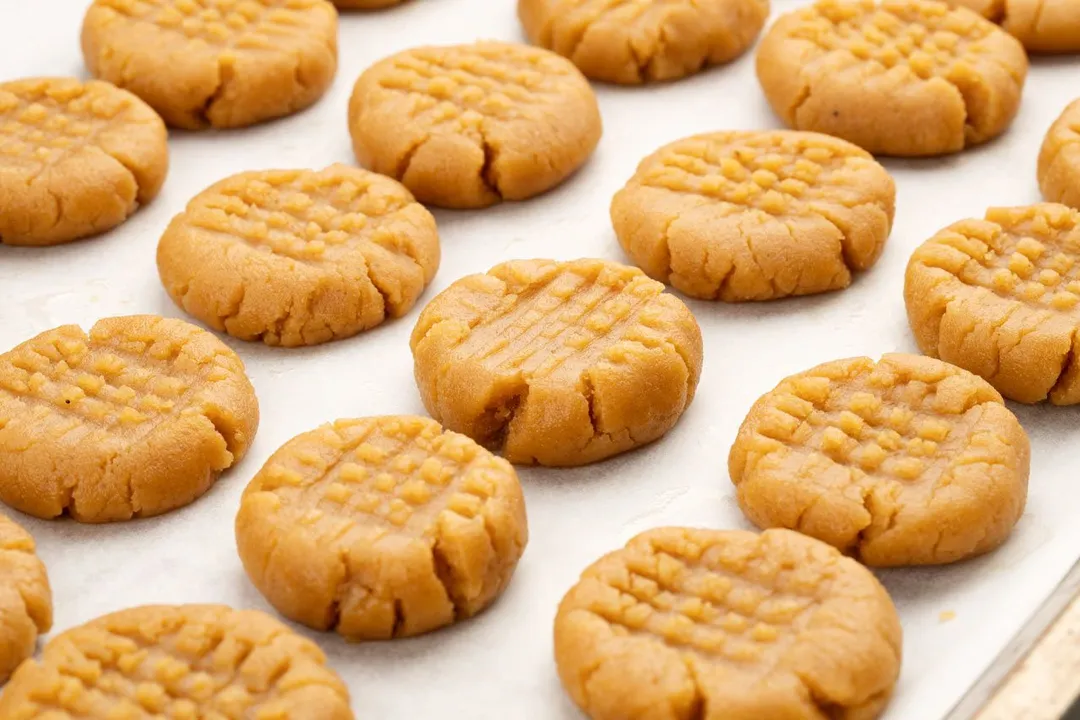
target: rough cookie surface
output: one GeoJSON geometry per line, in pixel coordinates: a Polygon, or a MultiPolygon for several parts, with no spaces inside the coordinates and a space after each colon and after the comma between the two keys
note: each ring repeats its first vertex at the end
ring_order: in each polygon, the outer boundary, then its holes
{"type": "Polygon", "coordinates": [[[168,169],[167,133],[161,118],[136,96],[106,83],[62,78],[39,78],[0,83],[0,244],[40,246],[58,244],[96,234],[119,225],[141,205],[149,202],[159,193],[168,169]]]}
{"type": "Polygon", "coordinates": [[[362,165],[402,181],[423,203],[456,208],[484,207],[502,200],[521,200],[543,192],[559,184],[585,162],[600,140],[601,122],[596,98],[585,77],[568,61],[545,50],[512,44],[482,42],[471,45],[417,48],[386,58],[366,70],[355,83],[348,114],[355,153],[362,165]]]}
{"type": "Polygon", "coordinates": [[[765,34],[757,54],[757,74],[773,110],[792,128],[822,132],[843,138],[875,154],[912,156],[948,154],[988,140],[1005,131],[1017,111],[1029,62],[1020,43],[992,23],[966,8],[950,8],[943,3],[924,0],[821,0],[814,5],[782,15],[765,34]]]}
{"type": "Polygon", "coordinates": [[[210,333],[182,321],[149,315],[102,319],[87,333],[75,325],[64,326],[45,332],[0,356],[0,500],[25,513],[47,519],[67,513],[81,522],[103,522],[156,515],[192,502],[209,488],[221,472],[239,460],[249,447],[258,425],[258,403],[239,357],[210,333]]]}
{"type": "Polygon", "coordinates": [[[29,533],[4,515],[0,513],[0,684],[4,683],[18,665],[33,654],[38,635],[50,631],[52,623],[52,605],[51,592],[45,567],[35,552],[35,544],[29,533]]]}
{"type": "Polygon", "coordinates": [[[1038,160],[1037,177],[1044,198],[1049,201],[1064,204],[1080,210],[1080,98],[1067,106],[1060,116],[1049,129],[1042,145],[1038,160]]]}
{"type": "Polygon", "coordinates": [[[335,165],[320,171],[296,170],[247,172],[225,179],[196,196],[167,228],[158,246],[158,271],[169,294],[181,307],[210,326],[245,340],[261,340],[270,345],[311,345],[350,336],[408,312],[436,272],[441,257],[435,219],[398,182],[364,170],[335,165]]]}
{"type": "Polygon", "coordinates": [[[1004,29],[1019,40],[1030,53],[1071,53],[1080,51],[1080,5],[1073,0],[947,0],[952,5],[965,6],[1002,25],[1004,29]]]}
{"type": "Polygon", "coordinates": [[[869,720],[878,716],[886,705],[900,670],[901,627],[890,597],[870,572],[823,543],[787,530],[769,530],[763,533],[664,528],[643,533],[589,567],[562,601],[555,622],[555,655],[560,678],[573,699],[593,720],[621,720],[646,717],[667,720],[762,720],[766,718],[834,718],[838,720],[869,720]]]}
{"type": "Polygon", "coordinates": [[[695,136],[667,145],[645,159],[625,187],[614,196],[610,212],[619,241],[632,260],[650,275],[694,297],[729,301],[762,300],[847,288],[855,271],[868,269],[878,258],[890,231],[895,202],[895,186],[890,176],[868,153],[847,142],[816,133],[732,131],[695,136]]]}
{"type": "Polygon", "coordinates": [[[604,81],[627,84],[677,79],[697,72],[707,66],[729,62],[744,52],[758,35],[769,12],[769,0],[554,0],[518,0],[518,14],[529,40],[568,58],[588,77],[604,81]]]}
{"type": "Polygon", "coordinates": [[[327,0],[94,0],[85,17],[82,32],[82,50],[90,73],[133,92],[158,111],[169,125],[189,129],[240,127],[301,111],[320,98],[331,83],[337,68],[337,11],[327,0]]]}
{"type": "Polygon", "coordinates": [[[275,453],[247,488],[235,525],[240,556],[254,584],[278,610],[289,618],[321,630],[334,629],[349,640],[388,639],[420,634],[477,614],[491,604],[508,584],[528,539],[524,497],[513,467],[462,435],[446,431],[427,418],[400,416],[338,421],[294,438],[275,453]]]}
{"type": "Polygon", "coordinates": [[[213,719],[290,720],[352,720],[348,689],[327,664],[320,648],[264,613],[215,605],[179,605],[134,608],[107,615],[59,635],[46,645],[41,660],[23,663],[0,697],[0,716],[8,720],[62,720],[68,718],[207,720],[213,719]]]}
{"type": "Polygon", "coordinates": [[[886,355],[877,363],[867,357],[830,362],[786,379],[755,403],[740,430],[729,456],[729,469],[743,511],[759,527],[785,527],[816,537],[874,566],[948,563],[992,550],[1003,542],[1022,514],[1026,499],[1030,449],[1026,433],[992,387],[980,378],[939,360],[913,355],[886,355]]]}
{"type": "Polygon", "coordinates": [[[634,268],[599,260],[556,261],[534,260],[503,263],[485,273],[462,278],[430,302],[421,314],[411,339],[417,384],[427,411],[444,425],[500,452],[513,463],[567,466],[597,461],[656,440],[672,428],[692,400],[702,368],[701,331],[686,305],[634,268]]]}

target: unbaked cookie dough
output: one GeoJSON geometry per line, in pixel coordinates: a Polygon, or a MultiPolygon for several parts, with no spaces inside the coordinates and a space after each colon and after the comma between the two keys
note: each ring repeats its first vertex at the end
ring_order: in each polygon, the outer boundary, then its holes
{"type": "Polygon", "coordinates": [[[614,196],[610,214],[621,245],[635,263],[653,277],[693,297],[729,301],[764,300],[847,288],[854,272],[865,270],[875,263],[889,234],[895,206],[895,182],[867,152],[845,141],[816,133],[727,131],[690,137],[667,145],[642,161],[632,179],[614,196]]]}
{"type": "Polygon", "coordinates": [[[434,275],[440,262],[440,246],[434,219],[398,182],[365,170],[335,165],[319,171],[285,170],[246,172],[220,181],[195,197],[167,228],[158,245],[157,266],[165,288],[180,307],[212,327],[244,340],[260,340],[270,345],[301,346],[348,337],[408,312],[434,275]]]}
{"type": "Polygon", "coordinates": [[[568,58],[587,76],[597,80],[626,84],[677,79],[697,72],[707,66],[729,62],[743,53],[757,37],[769,13],[769,0],[635,0],[613,3],[608,0],[518,0],[518,15],[529,40],[568,58]]]}
{"type": "Polygon", "coordinates": [[[84,19],[81,38],[84,58],[90,73],[133,92],[152,106],[172,126],[188,129],[241,127],[298,112],[316,102],[331,84],[337,68],[337,11],[328,0],[94,0],[84,19]]]}
{"type": "Polygon", "coordinates": [[[240,557],[255,586],[284,616],[319,630],[335,630],[349,640],[387,639],[417,635],[475,615],[491,604],[508,584],[528,539],[524,497],[513,467],[464,436],[445,431],[431,419],[407,416],[341,420],[291,439],[270,458],[245,491],[235,526],[240,557]]]}
{"type": "Polygon", "coordinates": [[[258,404],[240,358],[212,334],[182,321],[152,316],[130,316],[100,320],[87,333],[72,324],[48,331],[0,355],[0,501],[32,516],[49,519],[66,513],[80,522],[96,523],[157,515],[188,504],[206,492],[222,471],[239,461],[249,447],[258,426],[258,404]]]}
{"type": "Polygon", "coordinates": [[[875,567],[949,563],[992,550],[1005,540],[1025,507],[1030,455],[1029,441],[1022,427],[990,384],[970,373],[931,357],[885,355],[880,361],[858,358],[829,362],[788,378],[756,402],[741,427],[729,457],[729,470],[741,508],[758,527],[785,527],[818,538],[875,567]]]}
{"type": "Polygon", "coordinates": [[[1046,135],[1038,158],[1037,177],[1044,198],[1049,201],[1064,204],[1080,210],[1080,98],[1067,106],[1060,116],[1052,125],[1046,135]]]}
{"type": "Polygon", "coordinates": [[[0,686],[4,683],[19,664],[33,654],[38,636],[49,631],[52,625],[52,605],[51,592],[45,566],[37,556],[33,538],[22,528],[0,512],[0,686]]]}
{"type": "Polygon", "coordinates": [[[46,644],[41,659],[23,663],[0,696],[0,716],[7,720],[27,720],[59,718],[233,718],[307,720],[352,720],[348,688],[326,664],[326,658],[318,646],[262,612],[213,605],[142,606],[110,614],[60,634],[46,644]]]}
{"type": "Polygon", "coordinates": [[[611,262],[590,259],[567,262],[544,260],[511,261],[455,282],[423,309],[411,339],[416,379],[426,409],[438,422],[502,453],[511,463],[572,466],[601,460],[656,440],[673,427],[693,399],[702,366],[702,337],[695,319],[684,304],[638,270],[611,262]]]}
{"type": "Polygon", "coordinates": [[[629,718],[743,720],[833,718],[848,720],[871,720],[882,714],[901,669],[901,628],[895,607],[885,590],[868,570],[823,543],[788,530],[769,530],[763,533],[661,527],[642,534],[590,566],[560,604],[555,623],[555,658],[562,685],[592,720],[625,720],[629,718]]]}
{"type": "Polygon", "coordinates": [[[481,42],[469,45],[415,48],[377,62],[357,79],[350,103],[349,121],[355,154],[363,166],[402,181],[422,203],[454,208],[480,208],[505,200],[523,200],[560,184],[589,158],[603,131],[596,97],[585,78],[568,60],[539,48],[494,42],[481,42]]]}
{"type": "Polygon", "coordinates": [[[133,212],[156,197],[164,181],[168,166],[167,132],[163,121],[150,107],[130,93],[100,81],[81,82],[71,78],[37,78],[0,83],[0,244],[38,246],[59,244],[104,232],[122,223],[133,212]]]}
{"type": "Polygon", "coordinates": [[[970,10],[928,0],[820,0],[816,4],[784,14],[767,31],[757,51],[757,74],[773,110],[792,128],[826,133],[848,140],[876,155],[923,156],[951,153],[984,142],[1004,132],[1017,112],[1028,65],[1023,47],[1007,33],[970,10]]]}
{"type": "Polygon", "coordinates": [[[949,4],[967,7],[1002,25],[1004,29],[1019,40],[1030,53],[1069,53],[1080,52],[1080,4],[1073,0],[948,0],[949,4]]]}

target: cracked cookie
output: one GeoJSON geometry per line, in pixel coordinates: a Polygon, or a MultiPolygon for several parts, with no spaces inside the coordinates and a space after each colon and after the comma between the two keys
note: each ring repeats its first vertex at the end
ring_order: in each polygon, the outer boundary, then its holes
{"type": "Polygon", "coordinates": [[[759,527],[788,527],[826,542],[872,566],[943,564],[990,551],[1003,543],[1025,507],[1030,455],[1029,441],[1022,427],[990,384],[972,374],[941,361],[920,356],[892,354],[876,362],[866,357],[829,362],[788,378],[756,402],[741,427],[729,457],[729,470],[742,511],[759,527]]]}
{"type": "Polygon", "coordinates": [[[1008,399],[1032,404],[1047,399],[1055,405],[1080,404],[1080,367],[1075,362],[1080,325],[1080,212],[1062,205],[1047,203],[1023,207],[989,209],[984,220],[970,219],[952,224],[919,247],[912,255],[906,271],[905,300],[909,322],[921,351],[982,376],[1008,399]]]}
{"type": "Polygon", "coordinates": [[[223,180],[196,196],[165,230],[158,247],[157,264],[163,284],[173,300],[187,312],[216,329],[239,338],[292,347],[315,344],[351,336],[407,313],[434,275],[440,262],[440,246],[434,219],[397,181],[360,169],[334,165],[320,171],[288,170],[245,172],[223,180]]]}
{"type": "Polygon", "coordinates": [[[84,19],[81,38],[84,58],[90,73],[139,95],[173,127],[192,129],[242,127],[297,112],[315,103],[331,84],[337,65],[337,12],[327,0],[94,0],[84,19]]]}
{"type": "Polygon", "coordinates": [[[66,513],[80,522],[97,523],[157,515],[191,503],[209,489],[221,472],[240,460],[250,445],[258,426],[258,404],[240,358],[214,335],[182,321],[154,316],[133,316],[102,319],[87,333],[73,324],[49,330],[0,356],[0,500],[23,513],[48,520],[66,513]]]}
{"type": "Polygon", "coordinates": [[[425,407],[437,421],[504,455],[511,463],[572,466],[598,461],[656,440],[672,428],[691,402],[700,376],[703,349],[700,329],[686,305],[636,269],[606,261],[586,259],[567,262],[544,260],[512,261],[457,281],[425,306],[411,337],[416,379],[425,407]]]}
{"type": "Polygon", "coordinates": [[[351,641],[405,637],[424,633],[476,615],[490,605],[507,586],[528,539],[524,497],[513,468],[466,437],[446,431],[429,418],[398,416],[336,421],[290,440],[269,459],[246,489],[236,521],[237,544],[245,569],[257,588],[284,616],[319,630],[334,630],[351,641]]]}
{"type": "Polygon", "coordinates": [[[505,200],[523,200],[560,184],[589,158],[600,139],[602,127],[596,97],[587,81],[569,61],[545,50],[514,44],[481,42],[469,45],[415,48],[382,60],[365,71],[356,82],[350,103],[349,121],[355,155],[363,166],[400,180],[422,203],[453,208],[480,208],[505,200]]]}
{"type": "Polygon", "coordinates": [[[661,527],[644,533],[590,566],[561,602],[555,621],[555,659],[562,683],[574,701],[594,720],[641,718],[760,720],[767,718],[835,718],[867,720],[879,716],[889,699],[901,667],[901,629],[896,610],[886,591],[868,570],[821,542],[788,530],[768,530],[763,533],[661,527]]]}
{"type": "Polygon", "coordinates": [[[160,117],[146,104],[130,93],[100,81],[81,82],[70,78],[37,78],[0,83],[0,244],[39,246],[60,244],[104,232],[124,222],[141,205],[155,199],[164,181],[168,166],[167,131],[160,117]]]}
{"type": "Polygon", "coordinates": [[[52,627],[52,597],[45,566],[37,556],[33,538],[21,527],[0,512],[0,686],[4,683],[19,664],[33,654],[39,634],[47,633],[52,627]]]}
{"type": "Polygon", "coordinates": [[[896,191],[892,178],[869,154],[850,143],[824,135],[789,131],[759,132],[728,131],[690,137],[667,145],[641,162],[634,176],[612,199],[611,218],[621,245],[634,262],[651,276],[693,297],[734,302],[810,294],[848,287],[855,271],[865,270],[875,263],[891,230],[896,191]]]}
{"type": "Polygon", "coordinates": [[[41,659],[24,662],[0,696],[0,716],[8,720],[63,718],[233,718],[307,720],[352,720],[347,686],[330,667],[318,646],[261,611],[231,609],[220,605],[144,606],[109,614],[60,634],[45,645],[41,659]]]}
{"type": "Polygon", "coordinates": [[[1019,40],[1030,53],[1070,53],[1080,51],[1080,5],[1074,0],[948,0],[951,5],[965,6],[1002,25],[1005,30],[1019,40]]]}
{"type": "Polygon", "coordinates": [[[792,128],[822,132],[848,140],[876,155],[918,156],[947,154],[987,141],[1004,132],[1017,112],[1028,64],[1022,45],[1000,28],[966,8],[950,8],[943,3],[924,0],[819,0],[816,4],[782,15],[764,35],[757,54],[757,74],[772,109],[792,128]]]}
{"type": "Polygon", "coordinates": [[[741,55],[753,42],[761,30],[769,11],[769,0],[618,0],[518,0],[518,15],[529,40],[570,59],[586,76],[597,80],[625,84],[672,80],[696,73],[708,66],[726,63],[741,55]]]}
{"type": "Polygon", "coordinates": [[[1052,125],[1046,135],[1038,158],[1037,177],[1044,198],[1049,201],[1064,204],[1080,210],[1080,98],[1067,106],[1060,116],[1052,125]]]}

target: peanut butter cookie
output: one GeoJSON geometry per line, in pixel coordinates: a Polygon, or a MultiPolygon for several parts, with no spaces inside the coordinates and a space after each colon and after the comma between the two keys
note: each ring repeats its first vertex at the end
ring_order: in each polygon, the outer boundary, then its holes
{"type": "Polygon", "coordinates": [[[512,467],[463,436],[444,430],[427,418],[400,416],[338,421],[292,439],[276,452],[247,487],[235,524],[240,557],[254,584],[284,616],[319,630],[335,629],[348,640],[387,639],[420,634],[477,614],[491,604],[508,584],[528,539],[523,492],[512,467]]]}
{"type": "Polygon", "coordinates": [[[1028,65],[1023,46],[1008,34],[970,10],[928,0],[819,0],[816,4],[782,15],[764,36],[757,55],[757,74],[773,110],[792,128],[827,133],[847,140],[875,154],[917,156],[948,154],[984,142],[1004,132],[1016,114],[1028,65]]]}
{"type": "Polygon", "coordinates": [[[786,379],[755,403],[740,430],[729,456],[729,468],[741,508],[758,527],[787,527],[818,538],[874,566],[948,563],[992,550],[1003,542],[1021,515],[1026,501],[1030,451],[1027,436],[994,388],[978,377],[939,360],[913,355],[886,355],[876,363],[868,358],[833,361],[786,379]]]}
{"type": "Polygon", "coordinates": [[[39,78],[0,83],[0,244],[41,246],[59,244],[104,232],[124,222],[139,206],[154,200],[164,181],[168,166],[167,134],[164,123],[150,107],[130,93],[103,82],[83,82],[67,78],[39,78]]]}
{"type": "Polygon", "coordinates": [[[172,126],[188,129],[241,127],[294,113],[315,103],[331,84],[337,68],[337,11],[328,0],[94,0],[84,19],[81,44],[89,72],[133,92],[152,106],[172,126]]]}
{"type": "Polygon", "coordinates": [[[426,408],[438,422],[500,452],[513,463],[570,466],[598,461],[658,439],[673,427],[693,399],[702,367],[701,331],[687,306],[636,269],[600,260],[555,261],[534,260],[503,263],[484,273],[460,279],[431,301],[421,314],[411,339],[417,383],[426,408]]]}
{"type": "Polygon", "coordinates": [[[264,613],[215,605],[144,606],[109,614],[65,632],[46,643],[41,660],[25,662],[0,696],[0,716],[8,720],[29,720],[51,718],[287,718],[291,720],[352,720],[348,691],[341,679],[326,665],[326,657],[316,645],[264,613]]]}
{"type": "Polygon", "coordinates": [[[417,48],[386,58],[366,70],[356,82],[348,111],[355,154],[363,166],[402,181],[422,203],[454,208],[480,208],[504,200],[521,200],[543,192],[561,183],[588,159],[602,135],[597,99],[585,78],[570,62],[545,50],[513,44],[482,42],[469,45],[417,48]]]}
{"type": "Polygon", "coordinates": [[[158,270],[167,292],[184,310],[216,329],[245,340],[261,340],[269,345],[301,346],[347,337],[407,313],[434,275],[441,259],[435,220],[399,182],[364,170],[335,165],[320,171],[292,170],[245,172],[220,181],[195,197],[167,228],[158,245],[158,270]]]}
{"type": "Polygon", "coordinates": [[[1080,211],[1049,203],[1024,207],[988,209],[985,220],[969,219],[952,224],[919,247],[910,259],[906,272],[905,299],[909,322],[921,350],[982,376],[1007,398],[1029,404],[1047,399],[1058,405],[1080,404],[1080,367],[1075,362],[1080,326],[1080,211]]]}
{"type": "Polygon", "coordinates": [[[29,533],[4,515],[0,513],[0,684],[4,683],[19,664],[33,654],[38,635],[50,631],[52,624],[52,605],[51,592],[45,567],[35,553],[35,544],[29,533]]]}
{"type": "Polygon", "coordinates": [[[965,6],[1002,25],[1004,29],[1019,40],[1030,53],[1070,53],[1080,51],[1080,5],[1074,0],[948,0],[951,5],[965,6]]]}
{"type": "Polygon", "coordinates": [[[1038,159],[1037,178],[1045,200],[1064,204],[1080,210],[1080,98],[1067,106],[1059,118],[1055,121],[1046,134],[1038,159]]]}
{"type": "Polygon", "coordinates": [[[258,424],[258,404],[240,358],[212,334],[182,321],[151,316],[135,316],[102,319],[87,333],[73,324],[47,331],[0,356],[0,500],[22,512],[48,520],[66,512],[78,521],[96,523],[157,515],[190,503],[207,491],[222,471],[241,459],[251,443],[258,424]]]}
{"type": "Polygon", "coordinates": [[[855,271],[865,270],[876,262],[890,231],[895,201],[895,186],[890,176],[868,153],[847,142],[816,133],[731,131],[695,136],[669,144],[641,162],[634,177],[614,197],[610,213],[619,242],[633,261],[650,275],[693,297],[728,301],[763,300],[847,288],[855,271]]]}
{"type": "Polygon", "coordinates": [[[868,570],[821,542],[783,529],[761,533],[662,527],[642,534],[590,566],[560,604],[555,623],[555,657],[561,681],[575,702],[594,720],[637,718],[739,720],[834,718],[869,720],[881,715],[900,672],[901,628],[891,598],[868,570]]]}
{"type": "Polygon", "coordinates": [[[672,80],[696,73],[707,66],[726,63],[741,55],[759,34],[769,12],[769,0],[635,0],[613,3],[609,0],[518,0],[518,15],[529,40],[570,59],[586,76],[598,80],[624,84],[672,80]]]}

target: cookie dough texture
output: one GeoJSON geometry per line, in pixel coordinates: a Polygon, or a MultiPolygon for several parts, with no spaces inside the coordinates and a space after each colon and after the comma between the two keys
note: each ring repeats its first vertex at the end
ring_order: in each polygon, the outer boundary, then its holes
{"type": "Polygon", "coordinates": [[[642,534],[590,566],[562,601],[555,622],[555,656],[560,678],[572,698],[593,720],[621,720],[646,717],[667,720],[762,720],[766,718],[834,718],[842,720],[871,720],[883,711],[900,671],[901,627],[889,595],[868,570],[824,543],[784,529],[760,533],[663,527],[642,534]]]}
{"type": "Polygon", "coordinates": [[[47,720],[67,718],[232,718],[308,720],[352,720],[348,689],[327,665],[323,652],[313,643],[264,613],[248,610],[238,611],[221,605],[141,606],[111,614],[69,630],[49,641],[40,659],[22,664],[0,697],[0,716],[8,720],[47,720]]]}
{"type": "Polygon", "coordinates": [[[1059,118],[1055,121],[1046,134],[1038,159],[1037,177],[1044,198],[1049,201],[1064,204],[1080,210],[1080,98],[1067,106],[1059,118]]]}
{"type": "Polygon", "coordinates": [[[82,30],[82,48],[87,68],[94,75],[133,92],[155,109],[170,126],[187,129],[241,127],[294,113],[315,103],[331,84],[337,65],[337,11],[327,0],[94,0],[86,14],[82,30]]]}
{"type": "Polygon", "coordinates": [[[948,0],[953,5],[965,6],[1002,25],[1004,29],[1019,40],[1030,53],[1067,53],[1080,52],[1080,6],[1073,0],[948,0]]]}
{"type": "Polygon", "coordinates": [[[434,218],[397,181],[364,170],[335,165],[320,171],[286,170],[247,172],[225,179],[196,196],[170,224],[159,242],[157,259],[159,274],[168,293],[184,310],[214,328],[245,340],[261,340],[270,345],[311,345],[350,336],[408,312],[436,272],[441,257],[434,218]]]}
{"type": "Polygon", "coordinates": [[[420,316],[411,340],[416,380],[426,409],[438,422],[502,453],[511,463],[571,466],[595,462],[656,440],[672,428],[693,399],[702,366],[702,337],[695,319],[683,303],[636,269],[601,260],[553,261],[512,261],[457,281],[429,303],[420,316]]]}
{"type": "Polygon", "coordinates": [[[610,209],[613,225],[624,251],[649,275],[693,297],[728,301],[763,300],[847,288],[854,272],[867,269],[877,261],[889,234],[895,206],[895,182],[868,153],[850,143],[817,133],[729,131],[695,136],[669,144],[643,160],[626,186],[615,195],[610,209]]]}
{"type": "Polygon", "coordinates": [[[210,333],[182,321],[147,315],[102,319],[87,333],[73,324],[45,332],[0,356],[0,500],[24,513],[49,520],[66,513],[78,521],[96,523],[157,515],[190,503],[207,491],[221,472],[237,462],[249,448],[258,424],[258,404],[240,358],[210,333]]]}
{"type": "Polygon", "coordinates": [[[51,592],[45,567],[35,552],[35,544],[29,533],[4,515],[0,513],[0,684],[4,683],[19,664],[33,654],[38,635],[50,631],[52,623],[52,605],[51,592]]]}
{"type": "Polygon", "coordinates": [[[585,78],[569,61],[545,50],[514,44],[481,42],[470,45],[416,48],[375,63],[357,79],[350,103],[349,120],[355,154],[363,166],[402,181],[422,203],[454,208],[481,208],[503,200],[522,200],[541,193],[561,183],[588,159],[601,137],[601,121],[596,97],[585,78]]]}
{"type": "Polygon", "coordinates": [[[827,363],[786,379],[755,403],[741,427],[729,457],[729,470],[742,511],[759,527],[787,527],[826,542],[873,566],[943,564],[986,552],[1001,544],[1019,519],[1025,506],[1030,454],[1029,440],[1019,423],[990,384],[972,374],[939,360],[913,355],[886,355],[878,362],[863,357],[827,363]]]}
{"type": "Polygon", "coordinates": [[[37,78],[0,83],[0,244],[40,246],[59,244],[104,232],[124,222],[138,207],[155,199],[164,181],[168,166],[167,132],[163,121],[143,102],[130,93],[100,81],[81,82],[70,78],[37,78]]]}
{"type": "Polygon", "coordinates": [[[1007,33],[967,8],[954,8],[928,0],[820,0],[816,4],[784,14],[767,31],[757,51],[757,74],[772,109],[792,128],[822,132],[848,140],[876,155],[922,156],[952,153],[987,141],[1005,131],[1016,114],[1028,65],[1023,47],[1007,33]]]}
{"type": "Polygon", "coordinates": [[[235,526],[241,560],[255,585],[279,611],[291,619],[320,630],[335,630],[349,640],[387,639],[417,635],[475,615],[491,604],[508,584],[528,538],[523,494],[513,467],[460,434],[445,432],[433,420],[417,417],[401,416],[338,421],[294,438],[275,453],[246,489],[235,526]]]}
{"type": "Polygon", "coordinates": [[[769,12],[769,0],[630,0],[614,3],[609,0],[518,0],[518,15],[529,40],[570,59],[588,78],[615,83],[630,84],[677,79],[697,72],[708,66],[729,62],[743,53],[759,34],[769,12]]]}

